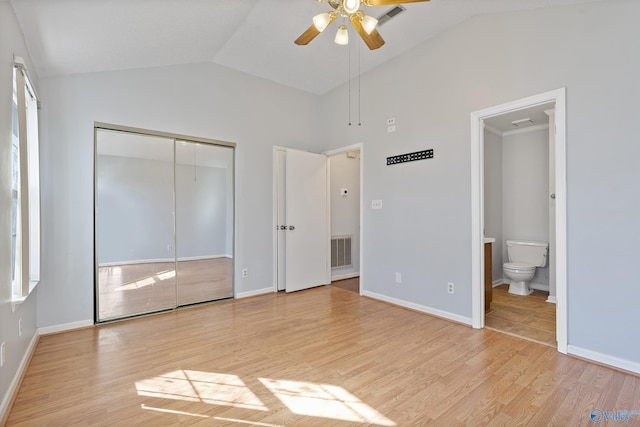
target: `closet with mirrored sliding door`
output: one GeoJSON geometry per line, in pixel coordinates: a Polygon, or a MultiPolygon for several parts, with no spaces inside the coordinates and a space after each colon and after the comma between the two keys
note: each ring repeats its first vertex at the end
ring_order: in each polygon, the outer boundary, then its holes
{"type": "Polygon", "coordinates": [[[95,301],[96,323],[174,309],[181,306],[229,298],[234,296],[233,263],[234,231],[234,144],[224,142],[96,123],[94,135],[95,143],[95,301]]]}

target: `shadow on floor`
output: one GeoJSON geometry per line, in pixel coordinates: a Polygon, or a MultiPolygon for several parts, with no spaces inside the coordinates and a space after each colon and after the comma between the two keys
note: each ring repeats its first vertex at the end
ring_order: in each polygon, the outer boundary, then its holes
{"type": "Polygon", "coordinates": [[[354,292],[359,294],[360,290],[359,281],[359,277],[349,279],[339,280],[331,282],[331,285],[339,288],[354,292]]]}

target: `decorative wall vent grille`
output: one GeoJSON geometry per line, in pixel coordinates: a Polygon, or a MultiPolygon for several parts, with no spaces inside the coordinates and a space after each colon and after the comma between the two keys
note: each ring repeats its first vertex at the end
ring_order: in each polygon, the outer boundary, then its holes
{"type": "Polygon", "coordinates": [[[397,5],[389,10],[384,14],[378,18],[378,26],[382,26],[383,25],[396,16],[406,10],[406,8],[400,5],[397,5]]]}
{"type": "Polygon", "coordinates": [[[332,236],[331,241],[331,268],[339,268],[352,266],[352,235],[346,236],[332,236]]]}

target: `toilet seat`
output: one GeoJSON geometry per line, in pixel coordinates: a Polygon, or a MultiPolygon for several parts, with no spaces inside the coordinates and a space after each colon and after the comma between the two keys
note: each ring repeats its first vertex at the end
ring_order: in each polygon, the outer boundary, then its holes
{"type": "Polygon", "coordinates": [[[533,270],[536,268],[534,265],[526,263],[518,262],[509,262],[503,264],[503,268],[505,269],[512,270],[523,270],[528,271],[533,270]]]}

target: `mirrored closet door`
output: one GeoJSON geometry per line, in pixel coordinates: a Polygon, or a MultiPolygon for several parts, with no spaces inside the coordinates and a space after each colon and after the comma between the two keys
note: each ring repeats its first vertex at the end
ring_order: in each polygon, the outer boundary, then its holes
{"type": "Polygon", "coordinates": [[[227,147],[184,141],[176,141],[176,205],[177,297],[178,305],[186,305],[200,302],[233,297],[233,263],[232,259],[233,245],[233,150],[227,147]]]}
{"type": "Polygon", "coordinates": [[[96,321],[100,322],[173,309],[179,306],[233,297],[233,236],[234,222],[233,147],[163,135],[146,134],[127,130],[95,127],[95,230],[96,272],[96,321]]]}

